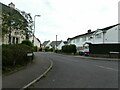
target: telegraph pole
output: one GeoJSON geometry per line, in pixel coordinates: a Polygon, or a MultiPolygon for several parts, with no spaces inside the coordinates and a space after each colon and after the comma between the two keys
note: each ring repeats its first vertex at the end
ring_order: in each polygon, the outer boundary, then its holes
{"type": "Polygon", "coordinates": [[[56,51],[57,49],[57,34],[56,36],[56,51]]]}

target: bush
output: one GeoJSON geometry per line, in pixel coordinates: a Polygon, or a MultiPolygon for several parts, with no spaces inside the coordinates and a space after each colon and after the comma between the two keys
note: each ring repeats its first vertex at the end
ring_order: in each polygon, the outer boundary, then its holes
{"type": "Polygon", "coordinates": [[[48,52],[49,51],[49,47],[45,47],[45,52],[48,52]]]}
{"type": "Polygon", "coordinates": [[[62,46],[62,52],[67,53],[74,53],[75,55],[76,51],[76,45],[72,44],[70,45],[66,45],[62,46]]]}
{"type": "Polygon", "coordinates": [[[35,53],[36,52],[37,52],[38,47],[36,46],[33,47],[35,53]]]}
{"type": "Polygon", "coordinates": [[[39,51],[42,51],[42,48],[40,48],[39,51]]]}
{"type": "Polygon", "coordinates": [[[53,52],[53,48],[50,48],[49,51],[52,52],[53,52]]]}
{"type": "Polygon", "coordinates": [[[29,45],[27,46],[33,47],[33,43],[32,42],[28,40],[24,40],[24,42],[23,40],[21,44],[22,44],[29,45]]]}
{"type": "Polygon", "coordinates": [[[29,62],[30,62],[27,57],[27,52],[31,52],[34,50],[32,48],[26,45],[20,44],[16,45],[2,45],[2,68],[5,72],[6,68],[13,68],[17,65],[25,65],[29,62]]]}

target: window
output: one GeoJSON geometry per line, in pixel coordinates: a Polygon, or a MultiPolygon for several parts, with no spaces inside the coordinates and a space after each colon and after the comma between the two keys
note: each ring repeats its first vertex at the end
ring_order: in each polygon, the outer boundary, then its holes
{"type": "Polygon", "coordinates": [[[13,37],[12,43],[15,44],[15,37],[13,37]]]}
{"type": "Polygon", "coordinates": [[[15,32],[15,35],[18,35],[19,33],[20,32],[15,32]]]}
{"type": "Polygon", "coordinates": [[[86,37],[84,37],[83,36],[82,41],[86,41],[86,37]]]}
{"type": "Polygon", "coordinates": [[[18,44],[18,38],[16,38],[16,44],[18,44]]]}
{"type": "Polygon", "coordinates": [[[75,43],[75,40],[73,40],[73,43],[75,43]]]}
{"type": "Polygon", "coordinates": [[[90,40],[94,38],[91,36],[87,39],[90,40]]]}
{"type": "Polygon", "coordinates": [[[77,37],[76,42],[79,42],[81,40],[78,38],[77,37]]]}
{"type": "Polygon", "coordinates": [[[101,32],[100,34],[96,34],[95,37],[97,38],[101,38],[101,32]]]}

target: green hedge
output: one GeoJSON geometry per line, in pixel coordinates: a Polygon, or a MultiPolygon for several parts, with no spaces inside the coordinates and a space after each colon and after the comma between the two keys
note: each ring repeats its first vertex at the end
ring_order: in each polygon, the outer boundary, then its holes
{"type": "Polygon", "coordinates": [[[31,61],[29,60],[28,60],[27,56],[27,52],[33,52],[33,49],[30,47],[26,45],[20,44],[18,45],[2,45],[2,69],[5,70],[8,68],[12,68],[18,65],[25,65],[29,62],[31,61]]]}
{"type": "Polygon", "coordinates": [[[62,52],[67,53],[74,53],[75,55],[76,51],[76,45],[72,44],[70,45],[66,45],[62,46],[62,52]]]}
{"type": "Polygon", "coordinates": [[[53,48],[45,47],[45,52],[53,52],[53,48]]]}
{"type": "Polygon", "coordinates": [[[27,45],[31,47],[33,47],[33,43],[29,40],[24,40],[24,42],[23,40],[21,44],[23,44],[27,45]]]}

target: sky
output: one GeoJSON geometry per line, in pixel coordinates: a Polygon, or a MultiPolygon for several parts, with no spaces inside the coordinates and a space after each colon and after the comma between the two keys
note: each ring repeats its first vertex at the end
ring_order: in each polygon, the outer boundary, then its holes
{"type": "Polygon", "coordinates": [[[65,41],[68,39],[66,38],[71,38],[78,35],[83,34],[88,32],[86,31],[90,29],[93,31],[113,25],[118,23],[118,3],[120,0],[0,0],[0,2],[7,5],[12,2],[15,4],[15,7],[22,11],[24,11],[28,13],[31,13],[32,18],[33,17],[36,15],[41,15],[40,17],[36,17],[35,20],[35,36],[40,39],[42,43],[47,40],[54,41],[56,40],[56,34],[57,36],[57,40],[61,40],[65,41]]]}

